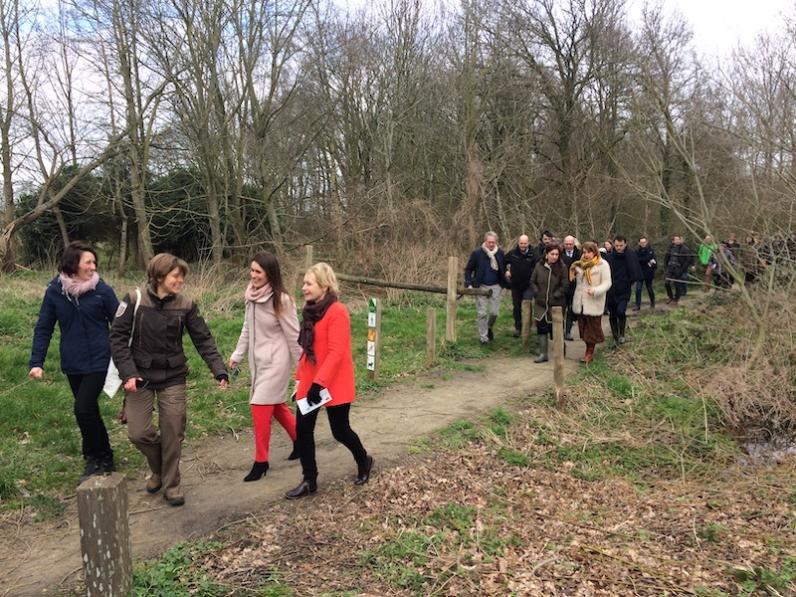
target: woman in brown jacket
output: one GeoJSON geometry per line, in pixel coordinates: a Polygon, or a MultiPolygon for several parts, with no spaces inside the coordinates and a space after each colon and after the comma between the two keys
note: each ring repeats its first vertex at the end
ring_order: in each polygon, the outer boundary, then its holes
{"type": "Polygon", "coordinates": [[[250,266],[250,282],[245,291],[246,306],[244,323],[236,348],[229,361],[229,366],[234,369],[243,359],[247,352],[251,377],[250,405],[254,429],[255,447],[254,465],[243,480],[247,482],[259,480],[269,469],[269,445],[272,417],[279,422],[294,442],[294,449],[288,459],[297,459],[298,455],[295,445],[296,435],[296,424],[295,417],[285,403],[291,373],[301,354],[301,349],[298,343],[299,327],[295,304],[292,298],[284,289],[279,264],[275,256],[267,252],[260,252],[254,256],[250,266]]]}
{"type": "Polygon", "coordinates": [[[149,283],[145,291],[128,293],[117,310],[110,334],[112,356],[124,385],[129,440],[145,455],[152,473],[146,484],[146,491],[153,495],[163,488],[163,497],[172,506],[180,506],[185,503],[179,466],[186,424],[186,380],[188,373],[187,359],[183,349],[183,334],[187,330],[193,343],[222,389],[227,388],[228,376],[224,363],[213,338],[195,302],[181,292],[189,268],[185,262],[171,254],[161,253],[152,258],[147,267],[149,283]],[[153,423],[153,410],[157,402],[159,433],[153,423]]]}
{"type": "MultiPolygon", "coordinates": [[[[557,306],[564,307],[566,303],[566,297],[569,284],[567,271],[560,257],[561,250],[559,246],[555,244],[546,245],[544,260],[538,262],[531,276],[531,284],[534,291],[535,301],[535,317],[539,342],[540,354],[533,362],[540,363],[548,361],[548,344],[553,332],[552,321],[552,307],[557,306]]],[[[558,333],[564,333],[562,328],[558,333]]]]}

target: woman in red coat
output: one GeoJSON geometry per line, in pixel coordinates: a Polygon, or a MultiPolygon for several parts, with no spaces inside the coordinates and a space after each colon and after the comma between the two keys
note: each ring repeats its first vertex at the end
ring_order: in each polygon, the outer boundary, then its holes
{"type": "MultiPolygon", "coordinates": [[[[362,485],[368,482],[374,459],[368,455],[358,436],[350,427],[349,418],[350,407],[355,398],[355,383],[351,347],[350,321],[347,308],[338,301],[339,288],[336,277],[331,267],[325,263],[317,263],[307,270],[303,280],[302,292],[306,300],[299,339],[303,351],[296,373],[298,384],[296,395],[298,399],[306,398],[309,405],[316,405],[322,401],[321,392],[326,389],[332,398],[325,405],[333,437],[351,451],[358,468],[354,485],[362,485]]],[[[297,410],[297,445],[302,463],[303,482],[285,494],[288,499],[296,499],[310,495],[317,490],[317,468],[315,456],[314,427],[320,408],[304,414],[297,410]]]]}

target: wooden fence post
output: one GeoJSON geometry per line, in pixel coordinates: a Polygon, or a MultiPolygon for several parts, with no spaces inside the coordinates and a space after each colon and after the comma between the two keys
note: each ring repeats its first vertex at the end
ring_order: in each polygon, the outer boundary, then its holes
{"type": "Polygon", "coordinates": [[[532,311],[532,301],[528,299],[524,299],[521,303],[521,334],[523,347],[526,351],[529,349],[532,311]]]}
{"type": "Polygon", "coordinates": [[[454,256],[450,256],[448,262],[447,294],[446,307],[446,342],[451,343],[456,343],[457,339],[456,321],[457,297],[458,263],[458,258],[454,256]]]}
{"type": "Polygon", "coordinates": [[[378,378],[380,359],[380,346],[381,302],[379,299],[369,298],[368,303],[368,331],[367,354],[367,362],[368,378],[372,380],[378,378]]]}
{"type": "Polygon", "coordinates": [[[313,245],[305,245],[305,270],[310,268],[314,263],[313,249],[313,245]]]}
{"type": "Polygon", "coordinates": [[[128,498],[124,474],[116,473],[103,476],[92,476],[77,488],[77,498],[83,565],[85,577],[86,593],[89,597],[118,597],[130,595],[132,589],[132,564],[131,547],[128,522],[128,498]]]}
{"type": "Polygon", "coordinates": [[[561,404],[564,398],[564,327],[563,308],[559,306],[552,307],[553,345],[554,375],[555,393],[555,397],[558,404],[561,404]]]}
{"type": "Polygon", "coordinates": [[[426,335],[427,342],[427,356],[426,361],[427,365],[432,365],[436,360],[436,311],[434,307],[427,307],[427,337],[426,335]]]}

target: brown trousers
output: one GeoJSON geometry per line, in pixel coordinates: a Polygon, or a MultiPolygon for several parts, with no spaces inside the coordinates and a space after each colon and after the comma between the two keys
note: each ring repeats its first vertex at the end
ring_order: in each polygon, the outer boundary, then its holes
{"type": "Polygon", "coordinates": [[[145,456],[152,472],[161,476],[164,490],[179,487],[180,483],[179,465],[186,424],[186,386],[182,384],[158,390],[143,389],[126,396],[126,410],[128,422],[128,438],[145,456]],[[159,425],[159,432],[153,425],[153,413],[155,397],[157,397],[159,425]]]}

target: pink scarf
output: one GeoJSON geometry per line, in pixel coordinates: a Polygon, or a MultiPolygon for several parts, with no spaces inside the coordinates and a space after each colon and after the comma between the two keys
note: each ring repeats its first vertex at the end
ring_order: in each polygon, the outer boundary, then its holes
{"type": "Polygon", "coordinates": [[[78,278],[69,276],[61,272],[59,276],[64,292],[73,297],[78,297],[86,293],[95,289],[99,281],[98,273],[94,272],[89,280],[82,280],[78,278]]]}
{"type": "Polygon", "coordinates": [[[273,293],[270,283],[267,283],[256,289],[250,281],[245,291],[245,300],[250,302],[263,303],[267,302],[271,297],[273,293]]]}

